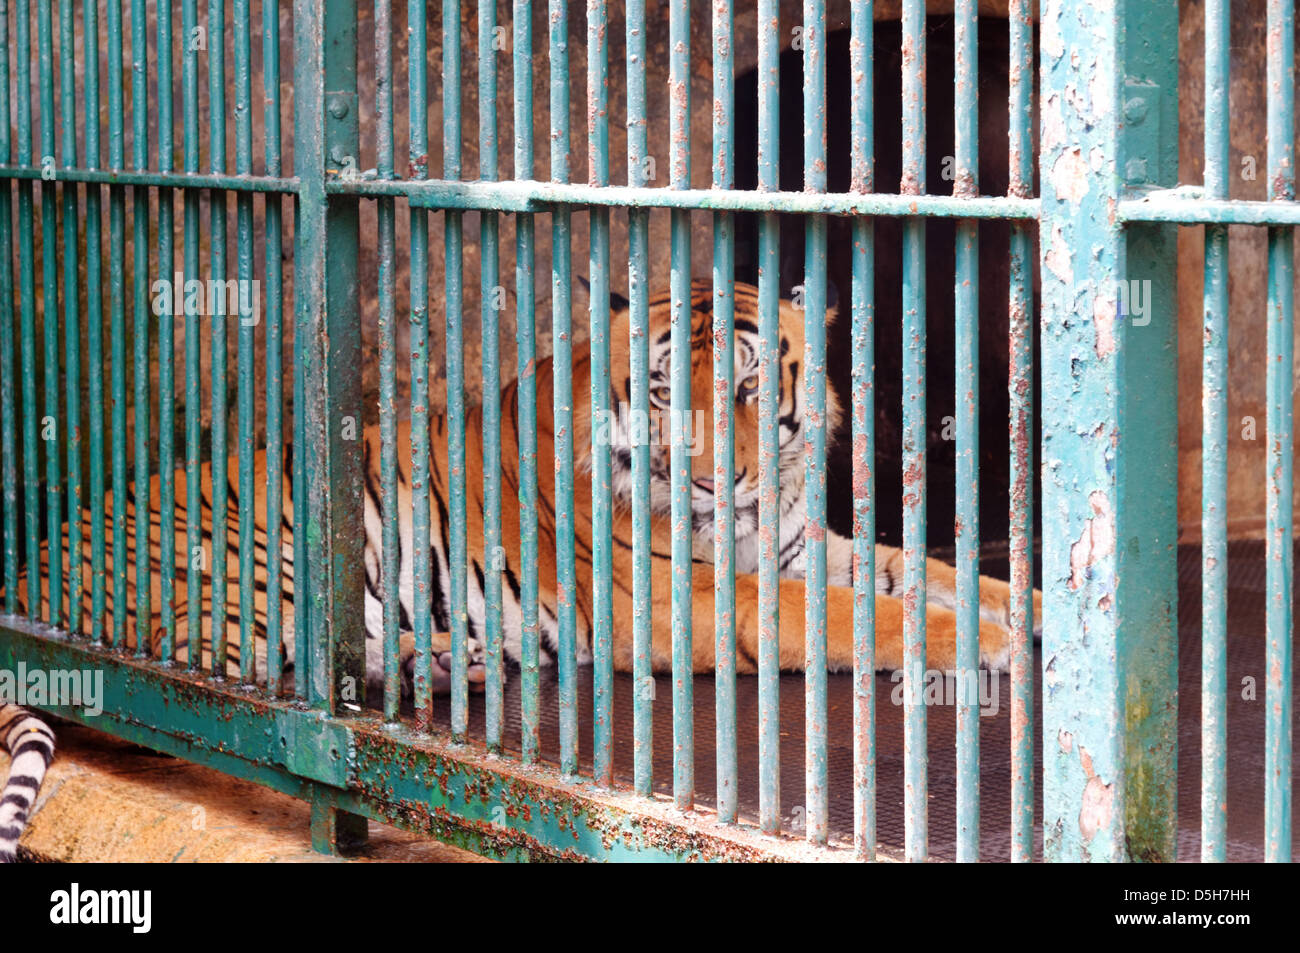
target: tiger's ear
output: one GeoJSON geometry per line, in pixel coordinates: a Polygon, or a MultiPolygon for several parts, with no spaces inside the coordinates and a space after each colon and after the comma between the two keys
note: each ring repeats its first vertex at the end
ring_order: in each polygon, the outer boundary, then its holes
{"type": "MultiPolygon", "coordinates": [[[[629,300],[611,289],[610,294],[610,307],[611,313],[617,313],[628,309],[630,305],[629,300]]],[[[589,281],[580,275],[576,278],[590,296],[591,288],[589,281]]]]}

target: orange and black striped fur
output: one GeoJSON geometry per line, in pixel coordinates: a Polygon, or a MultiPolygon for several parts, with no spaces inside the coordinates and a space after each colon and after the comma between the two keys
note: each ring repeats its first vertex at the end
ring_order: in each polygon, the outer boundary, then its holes
{"type": "Polygon", "coordinates": [[[0,704],[0,747],[8,752],[10,760],[8,777],[0,790],[0,863],[9,863],[16,859],[18,844],[54,753],[54,735],[45,724],[23,708],[13,704],[0,704]]]}
{"type": "MultiPolygon", "coordinates": [[[[780,303],[780,665],[797,671],[804,666],[804,313],[785,300],[780,303]]],[[[758,304],[756,288],[738,283],[735,288],[735,416],[736,634],[738,671],[755,673],[758,659],[758,304]]],[[[382,607],[387,593],[398,592],[409,690],[412,620],[415,615],[412,549],[412,496],[409,424],[398,430],[399,492],[397,514],[384,514],[379,495],[379,428],[364,433],[367,668],[372,686],[382,673],[382,607]],[[400,571],[396,585],[381,578],[381,530],[388,518],[399,523],[400,571]]],[[[613,421],[600,438],[611,444],[615,504],[613,559],[614,665],[620,672],[632,669],[631,451],[616,410],[630,402],[628,310],[624,304],[614,309],[610,336],[613,421]]],[[[575,593],[579,661],[591,660],[592,579],[590,359],[586,345],[575,347],[573,365],[577,587],[575,593]]],[[[712,425],[696,428],[692,496],[695,547],[692,584],[693,658],[697,673],[714,667],[712,425]]],[[[557,615],[551,361],[537,363],[540,621],[544,661],[552,659],[557,641],[557,615]]],[[[500,439],[503,480],[502,508],[504,651],[514,661],[520,656],[520,510],[516,504],[518,392],[514,381],[503,389],[500,439]]],[[[480,411],[467,413],[468,619],[473,670],[481,677],[484,654],[484,586],[493,565],[483,552],[483,447],[480,411]]],[[[657,672],[671,669],[670,601],[669,451],[667,438],[652,446],[652,665],[657,672]]],[[[437,417],[432,426],[431,494],[433,582],[429,596],[442,665],[434,665],[436,687],[444,687],[449,656],[448,465],[446,420],[437,417]]],[[[903,554],[897,547],[876,546],[876,660],[882,670],[897,670],[903,663],[903,554]]],[[[828,531],[828,667],[846,671],[853,665],[852,541],[828,531]]],[[[927,647],[929,668],[956,667],[956,569],[932,558],[927,563],[927,647]]],[[[1007,583],[983,576],[980,581],[979,663],[996,671],[1008,667],[1011,594],[1007,583]]],[[[709,422],[713,405],[711,284],[697,281],[693,289],[693,407],[703,408],[709,422]]],[[[650,406],[668,412],[669,298],[663,293],[650,301],[650,406]]],[[[258,672],[265,673],[262,638],[266,621],[266,458],[258,453],[255,620],[259,644],[258,672]]],[[[237,670],[239,616],[236,464],[230,462],[230,529],[228,539],[228,635],[232,676],[237,670]]],[[[176,479],[176,608],[180,659],[186,659],[191,635],[186,630],[185,473],[176,479]]],[[[284,625],[287,664],[292,664],[293,543],[290,459],[285,454],[282,553],[286,563],[284,625]]],[[[203,466],[205,580],[201,596],[205,657],[210,640],[211,496],[210,467],[203,466]]],[[[160,638],[157,479],[152,487],[152,630],[155,646],[160,638]]],[[[827,392],[828,433],[833,433],[842,411],[834,393],[827,392]]],[[[84,530],[85,606],[89,612],[89,529],[84,530]]],[[[128,547],[128,581],[134,591],[133,532],[128,547]]],[[[1034,592],[1035,619],[1041,619],[1038,592],[1034,592]]],[[[112,541],[107,554],[111,589],[112,541]]],[[[128,642],[133,640],[134,620],[128,621],[128,642]]]]}

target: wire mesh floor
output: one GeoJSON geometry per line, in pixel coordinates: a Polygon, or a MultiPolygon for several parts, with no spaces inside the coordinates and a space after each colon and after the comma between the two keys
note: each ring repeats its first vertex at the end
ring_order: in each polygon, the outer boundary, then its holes
{"type": "MultiPolygon", "coordinates": [[[[1229,544],[1228,597],[1228,860],[1262,862],[1264,838],[1264,625],[1265,564],[1263,542],[1243,541],[1229,544]],[[1254,679],[1255,699],[1243,699],[1243,679],[1254,679]]],[[[1197,861],[1200,848],[1200,549],[1194,545],[1179,548],[1179,733],[1178,860],[1197,861]]],[[[1010,855],[1010,681],[1005,675],[988,685],[988,715],[980,719],[981,859],[1006,862],[1010,855]]],[[[903,709],[890,701],[897,684],[888,674],[877,674],[877,837],[883,848],[901,850],[904,842],[903,781],[903,709]]],[[[955,857],[955,707],[938,705],[928,708],[930,851],[939,860],[955,857]]],[[[848,675],[828,677],[829,733],[828,741],[829,819],[832,837],[851,837],[853,821],[852,782],[852,686],[848,675]]],[[[781,740],[780,784],[784,828],[796,829],[802,817],[804,709],[804,676],[795,674],[780,678],[781,740]]],[[[744,819],[755,820],[758,806],[758,679],[741,676],[736,691],[740,810],[744,819]]],[[[714,739],[715,708],[712,676],[694,678],[697,802],[709,805],[715,785],[714,739]]],[[[670,679],[660,675],[654,707],[654,778],[657,791],[671,793],[672,767],[670,679]]],[[[614,684],[614,764],[617,777],[630,782],[632,766],[632,679],[620,674],[614,684]]],[[[556,672],[552,666],[542,671],[541,741],[543,758],[556,760],[559,748],[556,672]]],[[[590,769],[592,712],[590,678],[579,677],[580,755],[584,771],[590,769]]],[[[1041,856],[1041,695],[1035,680],[1035,856],[1041,856]]],[[[513,669],[505,693],[505,746],[518,752],[520,679],[513,669]]],[[[484,716],[482,695],[473,695],[470,702],[470,735],[482,739],[484,716]]],[[[994,576],[1006,567],[988,558],[981,568],[994,576]]],[[[435,716],[446,726],[448,707],[442,699],[435,716]]],[[[1295,847],[1300,854],[1300,831],[1297,827],[1295,847]]]]}

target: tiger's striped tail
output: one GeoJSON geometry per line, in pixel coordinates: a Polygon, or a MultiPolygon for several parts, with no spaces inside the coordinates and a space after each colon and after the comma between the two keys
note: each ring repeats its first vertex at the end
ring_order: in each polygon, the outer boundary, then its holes
{"type": "Polygon", "coordinates": [[[0,863],[15,862],[19,839],[26,825],[30,811],[54,754],[54,734],[48,726],[24,709],[12,704],[1,704],[0,709],[0,744],[10,753],[11,761],[9,777],[0,792],[0,863]]]}

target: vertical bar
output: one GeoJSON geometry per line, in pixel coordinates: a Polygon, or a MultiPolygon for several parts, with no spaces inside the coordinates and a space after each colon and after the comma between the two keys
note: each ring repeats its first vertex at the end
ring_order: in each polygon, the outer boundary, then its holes
{"type": "MultiPolygon", "coordinates": [[[[961,219],[956,227],[955,310],[956,517],[955,522],[956,562],[957,669],[956,738],[956,798],[957,862],[976,862],[979,856],[979,720],[977,684],[979,660],[979,443],[978,221],[961,219]]],[[[954,76],[955,88],[954,107],[955,161],[953,196],[968,197],[978,195],[978,12],[976,0],[957,0],[955,11],[954,76]]],[[[1012,125],[1019,118],[1012,112],[1012,125]]]]}
{"type": "MultiPolygon", "coordinates": [[[[525,764],[537,762],[539,743],[539,650],[537,453],[534,226],[532,213],[518,215],[516,222],[516,329],[519,408],[519,466],[520,550],[523,576],[521,590],[522,629],[521,634],[521,731],[522,759],[525,764]]],[[[532,179],[533,169],[532,46],[530,0],[515,0],[513,9],[514,153],[515,179],[532,179]]]]}
{"type": "MultiPolygon", "coordinates": [[[[827,838],[829,794],[827,784],[827,597],[826,533],[827,523],[826,478],[826,361],[827,241],[825,216],[815,215],[805,219],[805,348],[803,385],[805,389],[805,621],[805,789],[807,837],[810,843],[824,844],[827,838]]],[[[808,192],[825,192],[827,185],[825,38],[825,0],[804,0],[804,189],[808,192]]]]}
{"type": "MultiPolygon", "coordinates": [[[[41,187],[44,360],[44,420],[42,426],[46,464],[46,533],[48,553],[48,624],[58,627],[62,624],[63,581],[62,508],[59,426],[60,358],[58,286],[58,212],[54,183],[44,180],[41,187]]],[[[40,66],[41,138],[42,165],[54,163],[56,147],[52,35],[52,0],[38,0],[38,39],[40,66]]]]}
{"type": "MultiPolygon", "coordinates": [[[[396,346],[395,199],[383,197],[377,201],[378,237],[378,294],[380,461],[382,568],[384,687],[383,708],[385,721],[397,722],[400,706],[400,634],[401,610],[399,576],[400,552],[398,497],[396,346]]],[[[376,85],[375,121],[377,132],[377,173],[380,179],[391,179],[395,176],[392,12],[390,4],[377,4],[374,9],[375,27],[376,85]]]]}
{"type": "MultiPolygon", "coordinates": [[[[127,512],[128,508],[126,450],[127,435],[125,273],[125,188],[112,185],[109,190],[109,248],[112,456],[113,528],[113,648],[125,649],[128,599],[127,584],[127,512]]],[[[109,0],[107,14],[109,138],[109,169],[124,169],[124,113],[122,64],[123,41],[121,0],[109,0]]]]}
{"type": "MultiPolygon", "coordinates": [[[[851,381],[853,469],[854,700],[853,719],[854,745],[854,854],[861,860],[874,860],[876,839],[875,672],[874,342],[874,232],[872,219],[858,216],[852,222],[852,278],[851,381]]],[[[865,194],[873,190],[874,154],[874,35],[873,4],[867,0],[854,0],[851,11],[851,54],[852,191],[865,194]]]]}
{"type": "MultiPolygon", "coordinates": [[[[679,811],[692,809],[694,793],[692,578],[693,531],[691,462],[686,441],[686,426],[691,418],[692,330],[690,227],[690,210],[673,209],[670,220],[671,302],[670,337],[671,440],[670,444],[672,552],[672,594],[671,607],[673,699],[674,802],[679,811]]],[[[690,16],[688,0],[674,0],[670,8],[670,187],[684,190],[690,187],[690,16]]]]}
{"type": "MultiPolygon", "coordinates": [[[[650,477],[648,444],[637,444],[632,448],[633,646],[634,707],[633,719],[634,753],[634,790],[643,797],[651,795],[654,680],[651,670],[652,592],[650,573],[650,477]]],[[[629,318],[631,413],[637,419],[649,419],[648,376],[649,211],[645,209],[629,209],[629,318]]],[[[628,184],[634,187],[647,185],[648,133],[646,89],[646,9],[644,0],[626,0],[628,184]]]]}
{"type": "MultiPolygon", "coordinates": [[[[778,566],[780,531],[779,425],[781,380],[779,341],[780,304],[779,229],[777,214],[768,211],[760,215],[758,259],[759,355],[759,569],[758,573],[759,689],[759,826],[766,834],[780,831],[779,585],[778,566]]],[[[758,186],[760,191],[779,191],[779,6],[776,0],[758,0],[758,186]]]]}
{"type": "MultiPolygon", "coordinates": [[[[1269,259],[1266,392],[1268,397],[1267,526],[1267,656],[1265,786],[1266,861],[1290,862],[1292,854],[1292,725],[1293,475],[1293,421],[1294,231],[1290,228],[1268,229],[1269,259]]],[[[1267,9],[1268,164],[1270,201],[1291,201],[1295,199],[1294,142],[1295,93],[1294,86],[1294,3],[1290,0],[1270,0],[1267,9]]]]}
{"type": "MultiPolygon", "coordinates": [[[[925,219],[911,218],[904,222],[903,253],[903,413],[902,417],[904,593],[904,754],[905,850],[908,861],[922,862],[928,853],[926,709],[922,697],[926,666],[926,508],[925,504],[926,432],[925,360],[926,356],[925,249],[925,219]]],[[[922,194],[925,190],[925,7],[922,0],[904,0],[902,24],[903,175],[900,190],[903,194],[922,194]]]]}
{"type": "MultiPolygon", "coordinates": [[[[453,742],[465,741],[468,728],[468,670],[467,559],[463,318],[463,224],[461,211],[448,210],[445,215],[445,261],[446,377],[450,497],[449,558],[452,669],[451,676],[451,723],[453,742]]],[[[443,38],[443,179],[458,180],[461,174],[460,69],[460,0],[444,0],[442,12],[443,38]]]]}
{"type": "MultiPolygon", "coordinates": [[[[199,313],[195,302],[185,298],[186,481],[186,617],[187,663],[190,670],[198,670],[202,663],[202,641],[201,617],[203,578],[207,564],[202,542],[201,487],[200,477],[201,455],[201,350],[199,313]]],[[[184,58],[182,67],[184,143],[184,170],[189,173],[199,172],[200,154],[198,116],[198,46],[188,40],[197,28],[197,0],[184,0],[182,11],[183,52],[184,58]]],[[[199,279],[200,234],[199,193],[195,188],[183,191],[184,253],[183,275],[186,281],[199,279]]],[[[299,526],[295,526],[295,544],[298,539],[299,526]]],[[[306,559],[294,563],[304,568],[306,559]]],[[[295,447],[302,448],[302,442],[295,440],[295,447]]],[[[295,508],[295,520],[300,516],[299,510],[295,508]]]]}
{"type": "MultiPolygon", "coordinates": [[[[149,324],[151,320],[149,266],[149,189],[135,186],[132,190],[134,316],[132,329],[134,348],[133,408],[134,412],[133,485],[135,572],[135,656],[149,656],[152,626],[150,550],[151,512],[149,467],[150,397],[149,324]]],[[[148,169],[148,26],[145,0],[132,0],[132,71],[133,167],[140,172],[148,169]]]]}
{"type": "MultiPolygon", "coordinates": [[[[101,189],[89,184],[86,188],[86,248],[88,400],[89,406],[89,467],[87,493],[90,502],[91,544],[91,637],[96,644],[103,642],[106,598],[104,520],[104,444],[102,264],[101,229],[101,189]]],[[[83,11],[85,125],[87,169],[98,169],[101,160],[100,137],[99,56],[98,4],[93,0],[84,0],[83,11]]]]}
{"type": "MultiPolygon", "coordinates": [[[[484,525],[484,551],[487,555],[484,571],[485,654],[487,666],[485,689],[485,740],[490,751],[500,751],[503,714],[502,597],[502,574],[505,560],[496,558],[501,550],[501,417],[499,335],[499,315],[504,306],[504,290],[499,281],[499,215],[495,212],[480,212],[482,395],[484,525]]],[[[478,14],[479,60],[479,156],[481,180],[495,180],[498,175],[497,107],[497,67],[495,46],[496,0],[479,0],[478,14]]]]}
{"type": "MultiPolygon", "coordinates": [[[[36,442],[39,413],[36,402],[35,307],[33,186],[29,180],[18,183],[20,350],[22,382],[22,402],[25,524],[27,551],[27,614],[32,621],[40,619],[42,579],[37,569],[40,563],[38,455],[36,442]]],[[[31,78],[30,0],[21,0],[16,13],[17,105],[17,158],[30,165],[36,164],[33,148],[30,92],[31,78]]]]}
{"type": "MultiPolygon", "coordinates": [[[[175,599],[176,556],[175,441],[175,408],[176,400],[174,346],[175,322],[179,316],[168,306],[158,317],[159,400],[158,411],[159,450],[159,550],[161,630],[160,658],[167,663],[174,661],[176,626],[175,599]]],[[[173,47],[171,3],[157,4],[157,38],[158,169],[164,173],[174,171],[173,74],[171,59],[173,47]]],[[[158,195],[158,275],[168,283],[174,282],[174,190],[160,189],[158,195]]]]}
{"type": "MultiPolygon", "coordinates": [[[[18,522],[17,455],[15,433],[14,351],[11,190],[7,180],[0,189],[0,476],[2,487],[3,522],[0,526],[3,535],[4,613],[13,614],[17,609],[18,565],[18,522]]],[[[10,136],[9,9],[7,0],[0,0],[0,160],[10,163],[18,161],[11,153],[10,136]]]]}
{"type": "Polygon", "coordinates": [[[1120,155],[1147,157],[1148,183],[1171,186],[1177,177],[1177,137],[1162,137],[1154,150],[1120,101],[1124,81],[1149,112],[1148,120],[1177,127],[1177,4],[1065,4],[1053,0],[1042,7],[1040,63],[1042,81],[1040,267],[1042,278],[1042,511],[1052,514],[1053,531],[1044,534],[1043,808],[1044,858],[1052,860],[1173,859],[1176,832],[1177,642],[1176,548],[1177,421],[1175,235],[1169,226],[1122,226],[1111,213],[1121,193],[1120,155]],[[1137,281],[1145,307],[1140,319],[1121,308],[1119,280],[1137,281]],[[1143,38],[1126,46],[1124,36],[1143,38]]]}
{"type": "MultiPolygon", "coordinates": [[[[228,558],[229,459],[227,382],[228,340],[225,308],[205,315],[211,324],[210,381],[211,387],[211,562],[211,673],[220,678],[226,677],[228,656],[227,562],[228,558]]],[[[209,167],[213,174],[226,172],[225,0],[208,0],[208,77],[209,167]]],[[[227,197],[225,192],[213,189],[209,193],[210,282],[226,281],[226,239],[227,197]]]]}
{"type": "MultiPolygon", "coordinates": [[[[735,562],[734,475],[734,280],[735,246],[734,214],[725,212],[713,213],[713,362],[714,404],[713,477],[714,499],[715,700],[717,793],[716,798],[718,821],[727,824],[736,823],[738,810],[738,777],[736,704],[735,562]]],[[[734,185],[734,137],[735,87],[732,48],[735,21],[731,0],[721,0],[713,5],[713,189],[731,189],[734,185]]]]}
{"type": "MultiPolygon", "coordinates": [[[[1034,791],[1033,782],[1033,605],[1032,601],[1033,463],[1033,237],[1028,223],[1014,222],[1011,227],[1009,304],[1010,456],[1011,495],[1009,513],[1011,592],[1012,782],[1011,787],[1012,859],[1027,863],[1032,856],[1034,791]]],[[[1029,0],[1014,0],[1010,8],[1009,193],[1016,197],[1030,197],[1033,186],[1033,139],[1031,130],[1033,69],[1032,6],[1029,0]]]]}
{"type": "MultiPolygon", "coordinates": [[[[265,207],[266,357],[267,527],[267,692],[277,698],[283,691],[282,653],[283,649],[282,611],[283,571],[282,543],[284,446],[283,439],[283,352],[282,197],[268,192],[265,207]]],[[[279,4],[263,3],[263,31],[264,145],[267,176],[282,175],[280,116],[279,4]]]]}
{"type": "MultiPolygon", "coordinates": [[[[410,211],[410,277],[411,427],[413,522],[415,616],[413,622],[416,667],[414,693],[417,729],[427,730],[431,727],[432,596],[429,403],[428,298],[428,212],[414,207],[410,211]]],[[[428,177],[427,82],[427,27],[425,5],[421,0],[408,2],[409,98],[409,167],[414,180],[428,177]]]]}
{"type": "MultiPolygon", "coordinates": [[[[597,437],[610,412],[610,281],[609,208],[595,205],[590,209],[590,390],[592,445],[592,546],[593,606],[592,623],[593,679],[593,780],[608,787],[613,783],[613,691],[612,524],[613,514],[610,443],[597,437]]],[[[587,0],[588,97],[588,183],[593,186],[609,186],[608,47],[607,37],[608,17],[606,0],[587,0]]]]}
{"type": "MultiPolygon", "coordinates": [[[[79,264],[79,216],[77,186],[69,183],[62,188],[63,212],[62,258],[63,262],[64,342],[68,496],[67,503],[69,570],[69,611],[67,629],[74,634],[80,631],[83,605],[81,446],[81,386],[79,264]]],[[[62,163],[65,168],[76,168],[77,162],[76,57],[72,0],[61,0],[59,18],[62,145],[62,163]]],[[[9,221],[6,213],[3,228],[8,229],[9,221]]],[[[4,266],[7,273],[9,259],[6,253],[4,266]]],[[[0,149],[0,155],[6,154],[8,149],[0,149]]]]}
{"type": "MultiPolygon", "coordinates": [[[[239,297],[237,339],[237,404],[239,603],[239,661],[241,682],[251,684],[255,681],[256,658],[254,641],[256,556],[255,549],[255,479],[254,460],[256,445],[254,348],[260,314],[253,312],[254,250],[253,194],[243,190],[236,197],[236,248],[239,297]]],[[[252,171],[252,63],[251,50],[252,12],[249,0],[233,0],[233,15],[235,110],[235,170],[237,175],[250,175],[252,171]]]]}
{"type": "MultiPolygon", "coordinates": [[[[1227,811],[1227,495],[1228,251],[1228,228],[1219,224],[1205,229],[1203,300],[1204,324],[1202,379],[1202,561],[1201,788],[1202,862],[1222,862],[1226,859],[1227,811]]],[[[1205,7],[1205,159],[1204,182],[1207,198],[1226,199],[1229,193],[1229,47],[1230,25],[1228,0],[1208,0],[1205,7]]]]}
{"type": "MultiPolygon", "coordinates": [[[[576,640],[577,619],[576,604],[574,469],[573,443],[570,209],[561,205],[552,211],[552,265],[553,413],[556,533],[559,711],[560,727],[560,763],[562,775],[573,776],[577,771],[578,734],[577,729],[576,640]]],[[[551,149],[551,181],[567,184],[570,174],[570,128],[569,123],[568,0],[549,0],[549,21],[551,149]]]]}

